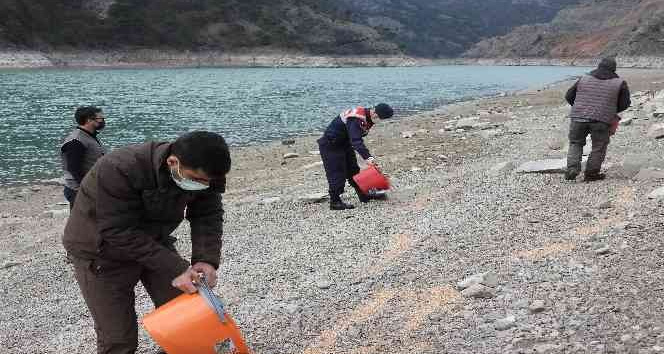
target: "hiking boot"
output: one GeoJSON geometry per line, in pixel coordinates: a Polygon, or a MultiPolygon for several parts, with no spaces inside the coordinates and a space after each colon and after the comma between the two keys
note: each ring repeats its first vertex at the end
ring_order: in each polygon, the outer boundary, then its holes
{"type": "Polygon", "coordinates": [[[343,201],[338,201],[336,202],[331,202],[330,205],[330,209],[333,210],[340,210],[353,209],[354,207],[353,205],[344,203],[343,201]]]}
{"type": "Polygon", "coordinates": [[[573,170],[567,170],[565,173],[565,180],[575,180],[578,175],[578,172],[573,170]]]}
{"type": "Polygon", "coordinates": [[[585,174],[584,181],[587,182],[603,180],[607,177],[606,176],[604,173],[593,173],[589,174],[585,174]]]}

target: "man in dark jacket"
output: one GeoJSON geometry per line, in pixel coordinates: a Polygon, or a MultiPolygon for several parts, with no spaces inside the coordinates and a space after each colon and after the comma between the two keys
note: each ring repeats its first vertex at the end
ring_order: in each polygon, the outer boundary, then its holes
{"type": "Polygon", "coordinates": [[[601,60],[597,68],[577,81],[568,91],[565,98],[572,107],[570,115],[569,146],[567,161],[567,170],[564,177],[568,180],[575,180],[581,169],[581,163],[586,137],[590,134],[592,141],[592,150],[588,159],[584,175],[584,181],[593,181],[605,179],[605,175],[600,172],[610,140],[610,127],[618,118],[617,113],[624,111],[631,105],[630,94],[627,83],[616,74],[617,62],[612,58],[606,58],[601,60]]]}
{"type": "Polygon", "coordinates": [[[98,353],[113,354],[134,353],[137,347],[137,319],[134,307],[135,300],[134,287],[140,280],[157,308],[183,292],[192,293],[197,291],[194,285],[200,272],[205,275],[211,286],[215,286],[221,251],[223,214],[221,195],[225,188],[225,178],[231,163],[228,147],[221,136],[208,132],[191,132],[180,137],[173,143],[160,143],[152,142],[121,148],[101,158],[83,180],[70,217],[65,228],[63,243],[74,266],[76,280],[95,323],[98,353]],[[179,256],[173,244],[175,240],[170,235],[178,226],[186,217],[190,224],[192,248],[191,264],[179,256]]]}
{"type": "Polygon", "coordinates": [[[105,119],[100,108],[89,106],[78,108],[75,113],[75,119],[77,126],[63,141],[60,147],[60,151],[64,175],[64,195],[69,203],[71,209],[81,182],[85,175],[99,158],[104,155],[105,150],[101,143],[97,137],[98,132],[105,128],[105,119]]]}
{"type": "Polygon", "coordinates": [[[335,210],[353,209],[353,205],[344,203],[340,197],[344,190],[346,179],[355,190],[361,202],[368,202],[370,197],[362,192],[352,178],[359,171],[355,151],[369,164],[375,164],[375,160],[363,142],[363,137],[367,135],[372,126],[381,119],[387,119],[393,116],[393,110],[388,104],[382,103],[370,108],[359,107],[344,111],[331,122],[318,142],[321,156],[324,166],[329,186],[330,202],[330,209],[335,210]]]}

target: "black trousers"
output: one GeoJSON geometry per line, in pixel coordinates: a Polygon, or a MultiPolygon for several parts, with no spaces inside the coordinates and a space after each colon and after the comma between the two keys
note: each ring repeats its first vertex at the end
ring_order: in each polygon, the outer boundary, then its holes
{"type": "Polygon", "coordinates": [[[609,124],[602,122],[583,122],[571,121],[569,131],[569,147],[567,159],[567,169],[575,171],[577,173],[581,172],[581,166],[583,150],[586,143],[586,137],[590,134],[592,143],[592,149],[586,165],[585,175],[596,174],[600,172],[603,161],[604,162],[610,140],[609,124]]]}
{"type": "Polygon", "coordinates": [[[346,180],[354,188],[358,196],[361,201],[366,201],[369,197],[362,193],[358,186],[352,178],[355,175],[360,171],[355,153],[351,145],[337,145],[329,141],[327,138],[324,137],[318,140],[320,154],[324,167],[329,186],[329,191],[331,202],[337,202],[341,200],[339,195],[343,194],[346,180]]]}
{"type": "Polygon", "coordinates": [[[77,194],[77,190],[72,189],[68,187],[64,187],[63,193],[66,200],[69,202],[70,210],[73,208],[73,204],[75,200],[77,194]]]}
{"type": "Polygon", "coordinates": [[[71,257],[75,272],[75,276],[83,297],[94,321],[95,330],[97,335],[97,354],[134,354],[138,345],[138,332],[137,315],[135,309],[135,287],[140,280],[157,308],[181,294],[180,290],[171,286],[171,281],[180,274],[147,269],[140,265],[132,262],[118,263],[101,260],[87,260],[71,257]]]}

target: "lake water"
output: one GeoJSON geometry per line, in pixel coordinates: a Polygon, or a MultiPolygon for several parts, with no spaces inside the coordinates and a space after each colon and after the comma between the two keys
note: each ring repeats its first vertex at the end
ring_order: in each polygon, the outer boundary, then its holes
{"type": "Polygon", "coordinates": [[[391,68],[273,69],[243,68],[110,70],[30,70],[0,71],[0,184],[4,185],[60,177],[59,145],[62,138],[74,127],[73,114],[78,105],[97,105],[105,111],[107,128],[99,135],[102,142],[110,148],[151,140],[170,140],[187,131],[204,129],[221,133],[232,146],[264,142],[291,136],[317,133],[340,111],[350,107],[386,102],[394,106],[399,117],[459,100],[538,86],[581,74],[588,69],[563,67],[528,67],[440,66],[436,67],[391,68]]]}

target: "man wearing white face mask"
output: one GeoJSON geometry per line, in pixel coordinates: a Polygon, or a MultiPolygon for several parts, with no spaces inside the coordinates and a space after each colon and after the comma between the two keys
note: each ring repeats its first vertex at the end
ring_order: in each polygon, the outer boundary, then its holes
{"type": "Polygon", "coordinates": [[[159,143],[153,142],[121,148],[101,158],[82,181],[72,212],[65,229],[63,243],[73,264],[78,285],[95,322],[98,353],[134,353],[137,347],[137,329],[134,287],[140,280],[157,308],[183,292],[192,293],[197,291],[194,285],[199,273],[204,274],[211,286],[215,286],[221,251],[223,214],[221,195],[225,189],[225,177],[230,169],[231,161],[228,148],[223,137],[211,132],[191,132],[180,137],[173,143],[159,143]],[[191,227],[192,255],[190,263],[176,253],[171,234],[184,219],[188,219],[191,227]]]}

